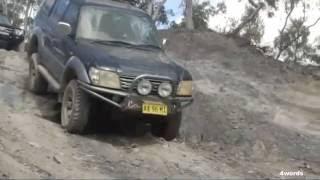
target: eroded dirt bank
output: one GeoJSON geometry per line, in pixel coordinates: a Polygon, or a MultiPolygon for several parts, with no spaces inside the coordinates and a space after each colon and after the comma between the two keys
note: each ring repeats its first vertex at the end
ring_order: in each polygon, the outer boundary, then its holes
{"type": "Polygon", "coordinates": [[[289,69],[286,65],[263,56],[251,47],[244,47],[237,41],[212,32],[202,32],[196,33],[166,31],[161,34],[169,40],[167,48],[169,55],[192,72],[195,81],[195,103],[186,111],[193,112],[185,114],[182,135],[185,140],[197,143],[201,142],[206,143],[213,142],[232,158],[233,166],[241,168],[244,164],[238,164],[239,158],[259,167],[259,163],[268,163],[278,168],[285,168],[283,164],[277,165],[281,161],[294,165],[295,169],[307,167],[308,171],[319,173],[320,154],[316,153],[320,151],[320,138],[319,133],[320,121],[319,104],[320,106],[319,89],[320,83],[308,76],[289,69]],[[311,169],[309,164],[313,164],[311,169]]]}
{"type": "Polygon", "coordinates": [[[17,178],[44,178],[48,177],[61,178],[87,178],[126,177],[152,177],[156,178],[165,177],[224,177],[225,175],[232,176],[231,169],[225,168],[228,165],[208,159],[195,149],[188,147],[185,143],[179,142],[172,142],[168,143],[150,136],[135,138],[124,136],[120,132],[113,134],[100,133],[83,136],[71,135],[65,132],[60,128],[58,114],[59,105],[56,104],[55,95],[40,96],[36,96],[30,93],[26,89],[26,80],[28,72],[28,65],[22,54],[12,52],[0,51],[0,96],[0,170],[2,177],[17,178]]]}
{"type": "Polygon", "coordinates": [[[135,138],[126,136],[119,132],[112,133],[98,132],[85,136],[70,135],[61,129],[59,123],[59,105],[55,102],[55,95],[36,96],[26,91],[26,80],[28,72],[28,65],[22,53],[0,51],[0,177],[18,178],[24,177],[33,178],[42,177],[65,178],[146,177],[162,178],[169,177],[217,178],[236,177],[278,177],[280,171],[285,170],[292,171],[303,170],[308,177],[320,176],[320,153],[319,117],[320,99],[318,95],[319,83],[313,80],[282,68],[279,64],[265,58],[245,48],[241,48],[233,41],[221,36],[214,34],[195,35],[191,40],[186,33],[177,34],[168,34],[169,40],[169,55],[191,71],[195,79],[195,104],[186,110],[181,131],[181,138],[173,142],[166,142],[148,135],[135,138]]]}

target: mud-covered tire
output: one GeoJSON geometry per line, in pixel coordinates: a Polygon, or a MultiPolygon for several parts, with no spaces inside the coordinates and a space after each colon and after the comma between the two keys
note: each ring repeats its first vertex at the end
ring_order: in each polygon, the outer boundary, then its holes
{"type": "Polygon", "coordinates": [[[165,123],[157,123],[152,125],[152,134],[158,137],[161,137],[168,141],[171,141],[175,139],[179,134],[180,127],[182,118],[182,114],[180,111],[179,113],[173,114],[165,118],[165,123]]]}
{"type": "Polygon", "coordinates": [[[68,131],[69,133],[80,134],[84,134],[88,128],[89,124],[89,116],[91,105],[90,99],[89,95],[82,90],[76,80],[71,80],[73,81],[70,81],[66,88],[64,92],[62,103],[61,118],[61,123],[62,127],[68,131]]]}
{"type": "MultiPolygon", "coordinates": [[[[32,60],[30,60],[29,63],[29,73],[28,84],[29,90],[36,94],[45,94],[47,91],[48,87],[48,83],[41,74],[36,66],[32,60]]],[[[34,57],[38,57],[36,53],[34,57]]]]}

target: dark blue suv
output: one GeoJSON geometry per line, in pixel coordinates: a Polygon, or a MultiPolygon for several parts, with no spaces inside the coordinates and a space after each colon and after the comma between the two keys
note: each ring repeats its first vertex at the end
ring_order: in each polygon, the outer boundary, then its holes
{"type": "Polygon", "coordinates": [[[159,41],[158,33],[152,20],[145,12],[128,4],[105,0],[44,0],[34,22],[28,41],[26,49],[30,60],[30,69],[29,86],[31,91],[39,94],[46,93],[49,84],[59,95],[59,100],[62,104],[61,117],[61,123],[63,128],[72,133],[83,133],[87,128],[90,120],[89,115],[94,106],[91,98],[98,98],[109,109],[117,109],[117,113],[133,114],[142,122],[151,125],[152,134],[171,140],[178,136],[181,120],[181,110],[192,103],[192,78],[189,72],[169,59],[164,52],[159,41]]]}
{"type": "Polygon", "coordinates": [[[0,16],[0,47],[9,50],[17,50],[20,44],[23,42],[24,38],[24,30],[23,30],[12,25],[9,20],[7,16],[1,15],[0,16]]]}

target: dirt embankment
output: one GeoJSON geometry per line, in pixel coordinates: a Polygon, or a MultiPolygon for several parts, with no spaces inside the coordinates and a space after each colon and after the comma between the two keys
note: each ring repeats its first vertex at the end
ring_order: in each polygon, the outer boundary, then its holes
{"type": "MultiPolygon", "coordinates": [[[[182,137],[189,141],[197,143],[202,142],[213,142],[217,146],[223,149],[231,156],[249,161],[268,162],[273,163],[283,161],[300,164],[314,164],[313,171],[319,172],[320,155],[316,152],[320,152],[320,115],[319,111],[320,105],[319,87],[320,83],[314,80],[311,75],[303,75],[289,69],[284,65],[262,55],[251,47],[241,47],[238,42],[213,32],[204,33],[168,32],[162,34],[168,41],[167,49],[170,56],[191,71],[194,78],[195,102],[185,113],[182,131],[182,137]]],[[[240,166],[236,161],[235,166],[240,166]]],[[[300,165],[295,168],[299,169],[300,165]]]]}
{"type": "Polygon", "coordinates": [[[169,39],[168,54],[179,63],[191,71],[195,81],[195,103],[185,111],[181,132],[181,138],[173,142],[166,142],[150,136],[134,138],[125,136],[120,132],[111,133],[99,132],[85,136],[70,135],[61,129],[59,123],[59,108],[54,95],[36,96],[26,91],[26,81],[28,74],[28,65],[22,53],[0,51],[0,177],[17,178],[21,177],[36,178],[100,178],[104,177],[179,178],[211,178],[244,177],[254,178],[269,177],[278,177],[281,170],[295,171],[301,169],[308,177],[320,175],[319,161],[320,139],[319,102],[318,91],[320,84],[310,78],[282,68],[282,64],[266,58],[248,48],[241,47],[235,42],[213,32],[192,34],[183,32],[166,32],[165,36],[169,39]]]}
{"type": "Polygon", "coordinates": [[[140,178],[162,178],[166,177],[173,178],[188,178],[192,177],[203,178],[214,177],[235,176],[235,173],[224,163],[216,159],[214,160],[208,159],[197,149],[192,149],[184,143],[180,141],[171,142],[169,143],[151,136],[150,134],[145,137],[140,137],[136,138],[125,136],[122,132],[108,133],[104,131],[84,136],[72,135],[65,132],[59,125],[59,106],[55,100],[55,95],[51,94],[44,96],[36,96],[27,91],[26,83],[28,74],[28,64],[22,53],[10,52],[0,50],[0,172],[0,178],[68,178],[81,179],[85,178],[89,179],[104,178],[127,178],[131,177],[140,178]]]}

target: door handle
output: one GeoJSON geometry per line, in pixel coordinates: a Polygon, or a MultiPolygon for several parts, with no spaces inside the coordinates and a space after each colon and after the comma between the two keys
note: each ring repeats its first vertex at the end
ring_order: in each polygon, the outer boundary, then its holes
{"type": "Polygon", "coordinates": [[[55,46],[53,48],[59,55],[64,56],[65,56],[65,53],[61,50],[55,46]]]}

